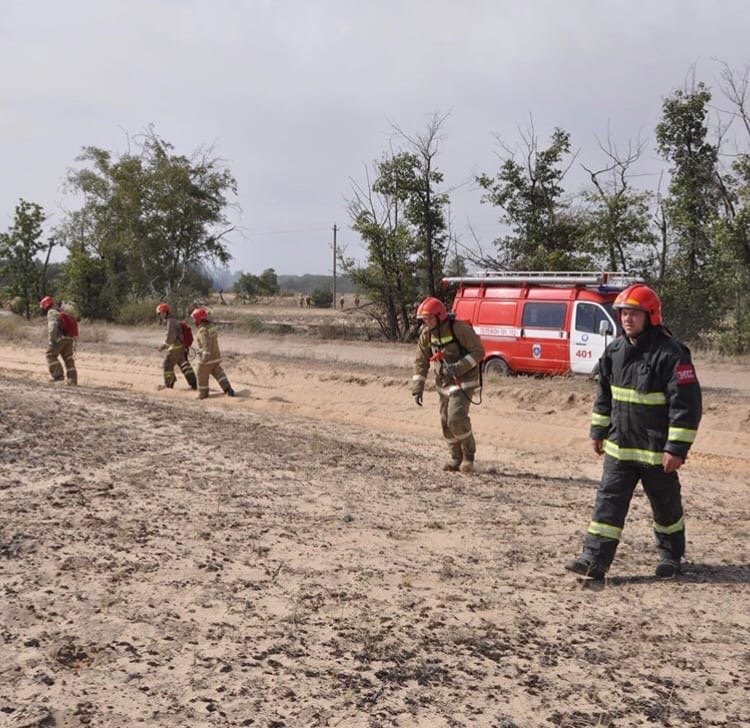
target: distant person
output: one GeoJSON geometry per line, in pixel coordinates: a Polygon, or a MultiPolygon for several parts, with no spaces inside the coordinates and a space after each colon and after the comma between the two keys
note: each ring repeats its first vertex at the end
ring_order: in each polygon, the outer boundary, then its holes
{"type": "Polygon", "coordinates": [[[311,307],[312,304],[312,300],[310,295],[309,294],[305,296],[305,304],[307,308],[311,307]]]}
{"type": "Polygon", "coordinates": [[[684,463],[696,435],[702,412],[702,395],[689,350],[672,336],[662,323],[660,298],[652,289],[642,284],[634,284],[620,293],[614,303],[624,334],[608,345],[599,362],[599,380],[590,433],[593,448],[597,455],[604,455],[603,473],[596,497],[592,519],[588,527],[582,554],[566,565],[567,570],[599,580],[603,579],[615,556],[635,487],[640,480],[651,505],[656,545],[660,558],[655,571],[657,577],[672,577],[680,573],[685,547],[685,531],[680,483],[677,472],[684,463]]]}
{"type": "Polygon", "coordinates": [[[417,316],[423,323],[418,341],[412,381],[412,395],[417,405],[422,406],[426,378],[431,362],[435,367],[435,377],[442,431],[450,452],[450,459],[442,468],[447,471],[469,473],[473,472],[476,449],[469,413],[473,394],[480,385],[480,365],[484,355],[482,343],[470,324],[453,318],[439,299],[430,297],[423,300],[418,307],[417,316]]]}
{"type": "Polygon", "coordinates": [[[191,389],[197,389],[196,376],[188,359],[182,327],[175,317],[168,303],[159,303],[156,308],[156,313],[161,323],[165,325],[167,329],[164,343],[157,349],[161,351],[167,350],[163,363],[164,386],[171,389],[175,386],[176,378],[174,370],[175,365],[179,367],[191,389]]]}
{"type": "Polygon", "coordinates": [[[339,300],[340,307],[343,311],[345,302],[345,297],[342,295],[339,300]]]}
{"type": "Polygon", "coordinates": [[[235,393],[221,365],[221,355],[218,342],[218,330],[210,323],[207,311],[201,307],[192,311],[191,316],[197,327],[196,342],[198,353],[198,399],[209,398],[209,377],[212,375],[227,396],[234,397],[235,393]]]}
{"type": "Polygon", "coordinates": [[[305,300],[304,295],[302,292],[300,292],[298,302],[299,300],[299,305],[300,307],[304,307],[305,300]]]}
{"type": "Polygon", "coordinates": [[[52,296],[44,296],[40,302],[40,308],[46,312],[48,335],[49,340],[46,352],[46,359],[50,375],[54,381],[61,381],[66,380],[67,385],[77,386],[77,372],[75,364],[75,340],[78,334],[77,325],[73,319],[75,325],[72,330],[66,330],[67,319],[72,317],[68,314],[63,313],[52,296]],[[65,369],[63,373],[63,365],[59,362],[61,357],[65,369]]]}
{"type": "Polygon", "coordinates": [[[355,308],[359,307],[360,303],[360,299],[359,294],[355,294],[354,299],[354,304],[355,308]]]}

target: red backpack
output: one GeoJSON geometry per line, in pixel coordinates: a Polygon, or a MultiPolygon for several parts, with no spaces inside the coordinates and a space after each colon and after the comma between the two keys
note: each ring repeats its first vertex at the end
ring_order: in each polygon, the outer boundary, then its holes
{"type": "Polygon", "coordinates": [[[67,337],[78,337],[79,335],[78,323],[75,317],[60,310],[58,320],[60,329],[63,335],[67,337]]]}
{"type": "Polygon", "coordinates": [[[181,321],[180,324],[182,332],[182,343],[185,349],[189,349],[193,342],[193,335],[192,330],[189,324],[185,321],[181,321]]]}

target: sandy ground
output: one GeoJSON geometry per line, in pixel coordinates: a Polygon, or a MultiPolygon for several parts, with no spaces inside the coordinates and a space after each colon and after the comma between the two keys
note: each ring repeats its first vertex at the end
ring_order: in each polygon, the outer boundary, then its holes
{"type": "Polygon", "coordinates": [[[750,369],[742,364],[696,360],[707,409],[697,443],[682,476],[689,543],[685,575],[673,580],[657,581],[648,504],[636,496],[617,559],[605,584],[586,582],[564,572],[562,564],[579,551],[601,467],[586,438],[594,385],[583,378],[515,378],[487,383],[481,406],[472,409],[480,472],[470,476],[443,473],[436,395],[429,390],[421,409],[408,396],[412,346],[321,341],[295,336],[223,335],[224,366],[239,397],[213,396],[199,403],[182,379],[175,390],[160,390],[160,329],[109,329],[106,343],[81,342],[77,358],[81,387],[70,388],[47,381],[41,324],[38,343],[0,344],[0,586],[0,726],[496,726],[750,726],[750,507],[746,490],[750,471],[750,369]]]}

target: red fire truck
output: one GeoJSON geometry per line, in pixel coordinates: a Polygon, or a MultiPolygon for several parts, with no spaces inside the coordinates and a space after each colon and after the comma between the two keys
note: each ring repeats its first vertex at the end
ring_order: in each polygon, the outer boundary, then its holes
{"type": "Polygon", "coordinates": [[[484,374],[508,375],[517,372],[543,374],[592,373],[607,343],[619,330],[612,304],[618,292],[640,279],[625,276],[615,272],[515,272],[501,271],[466,277],[453,277],[442,279],[445,286],[458,286],[452,308],[456,318],[470,322],[483,342],[485,350],[484,374]]]}

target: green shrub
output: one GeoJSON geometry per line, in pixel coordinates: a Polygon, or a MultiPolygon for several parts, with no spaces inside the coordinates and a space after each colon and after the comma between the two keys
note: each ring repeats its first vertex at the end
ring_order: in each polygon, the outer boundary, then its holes
{"type": "Polygon", "coordinates": [[[0,337],[3,341],[10,342],[22,342],[35,340],[39,340],[39,335],[38,328],[30,325],[23,318],[18,315],[0,315],[0,337]]]}
{"type": "Polygon", "coordinates": [[[15,314],[20,315],[25,315],[26,311],[25,302],[21,297],[12,297],[8,302],[8,306],[9,310],[15,314]]]}
{"type": "Polygon", "coordinates": [[[160,301],[149,299],[144,300],[134,301],[127,302],[120,306],[114,315],[114,322],[126,325],[153,324],[156,320],[155,308],[160,301]]]}
{"type": "Polygon", "coordinates": [[[266,330],[266,328],[263,322],[260,318],[253,316],[241,316],[237,321],[232,324],[233,329],[249,333],[260,333],[266,330]]]}
{"type": "Polygon", "coordinates": [[[330,308],[333,301],[333,295],[331,290],[327,289],[315,289],[311,294],[312,303],[315,307],[326,308],[330,308]]]}

